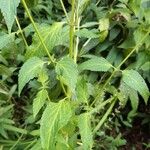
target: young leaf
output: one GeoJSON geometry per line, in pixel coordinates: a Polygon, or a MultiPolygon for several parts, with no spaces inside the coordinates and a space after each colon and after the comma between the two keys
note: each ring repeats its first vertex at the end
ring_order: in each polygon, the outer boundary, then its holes
{"type": "Polygon", "coordinates": [[[59,130],[67,124],[70,119],[70,118],[72,115],[70,104],[68,101],[62,100],[58,103],[52,103],[51,101],[45,110],[42,116],[41,123],[40,131],[41,141],[43,149],[47,149],[47,150],[51,149],[55,149],[56,136],[59,130]]]}
{"type": "Polygon", "coordinates": [[[59,78],[61,78],[61,79],[64,83],[65,84],[70,88],[73,93],[74,93],[76,86],[78,74],[77,66],[74,62],[73,60],[68,57],[65,57],[61,59],[57,64],[55,70],[56,68],[56,72],[59,78]]]}
{"type": "Polygon", "coordinates": [[[23,88],[29,81],[35,77],[37,77],[39,73],[39,69],[41,69],[45,62],[41,60],[37,57],[33,57],[26,62],[24,64],[21,68],[21,70],[19,72],[19,80],[18,78],[19,86],[19,96],[23,88]]]}
{"type": "Polygon", "coordinates": [[[139,92],[140,94],[143,98],[145,102],[146,103],[147,103],[149,96],[150,95],[149,90],[146,84],[144,79],[142,77],[137,71],[133,70],[124,70],[123,72],[123,76],[122,80],[130,87],[139,92]]]}
{"type": "Polygon", "coordinates": [[[33,101],[33,116],[36,117],[36,116],[40,110],[43,106],[47,98],[48,94],[46,90],[45,89],[41,89],[43,90],[39,91],[36,97],[33,101]]]}
{"type": "Polygon", "coordinates": [[[99,28],[100,32],[105,31],[109,29],[109,24],[110,26],[109,21],[109,19],[107,18],[103,18],[99,20],[99,28]]]}
{"type": "Polygon", "coordinates": [[[88,113],[83,113],[85,114],[81,114],[78,119],[78,124],[80,132],[82,143],[83,141],[83,148],[84,150],[88,150],[92,149],[93,141],[92,133],[91,128],[90,121],[90,117],[88,113]]]}
{"type": "Polygon", "coordinates": [[[16,10],[20,2],[20,0],[0,0],[0,6],[1,12],[2,12],[8,28],[9,34],[11,31],[12,25],[13,25],[16,14],[16,10]]]}
{"type": "Polygon", "coordinates": [[[104,71],[104,72],[109,70],[112,66],[107,60],[101,57],[100,58],[98,57],[94,57],[89,60],[84,62],[80,65],[79,66],[79,70],[81,71],[85,70],[96,71],[104,71]]]}

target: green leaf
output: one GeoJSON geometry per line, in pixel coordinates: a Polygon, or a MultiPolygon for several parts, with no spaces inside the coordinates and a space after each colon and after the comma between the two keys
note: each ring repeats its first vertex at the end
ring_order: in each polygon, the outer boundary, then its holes
{"type": "Polygon", "coordinates": [[[77,66],[72,59],[68,57],[65,57],[61,59],[57,64],[55,70],[56,68],[56,72],[58,76],[58,80],[60,78],[62,82],[70,88],[73,94],[75,91],[77,81],[78,73],[77,66]]]}
{"type": "Polygon", "coordinates": [[[5,75],[10,76],[12,73],[11,69],[5,66],[0,64],[0,75],[5,75]]]}
{"type": "MultiPolygon", "coordinates": [[[[140,43],[142,38],[145,36],[145,33],[141,27],[139,28],[136,30],[135,29],[134,35],[134,39],[136,44],[140,43]]],[[[142,43],[141,42],[141,44],[142,44],[142,43]]]]}
{"type": "Polygon", "coordinates": [[[150,69],[150,61],[147,62],[141,66],[141,69],[144,71],[149,71],[150,69]]]}
{"type": "Polygon", "coordinates": [[[127,4],[128,2],[128,0],[118,0],[121,2],[127,4]]]}
{"type": "Polygon", "coordinates": [[[139,17],[143,15],[141,14],[140,14],[141,0],[130,0],[129,3],[129,5],[137,17],[139,17]]]}
{"type": "Polygon", "coordinates": [[[149,90],[146,84],[144,79],[142,77],[137,71],[133,70],[125,70],[123,71],[123,75],[122,79],[127,85],[140,93],[140,94],[143,98],[145,102],[146,103],[147,103],[149,96],[150,95],[149,90]]]}
{"type": "Polygon", "coordinates": [[[0,0],[0,6],[1,12],[2,12],[8,28],[9,34],[11,31],[11,29],[13,25],[14,21],[17,11],[18,10],[16,10],[20,2],[20,0],[0,0]]]}
{"type": "Polygon", "coordinates": [[[78,119],[78,124],[81,137],[81,138],[83,145],[83,149],[86,150],[90,150],[92,149],[93,141],[92,133],[91,129],[91,125],[90,121],[91,119],[89,114],[87,113],[83,113],[85,114],[81,114],[78,119]]]}
{"type": "Polygon", "coordinates": [[[148,0],[145,0],[141,1],[141,7],[145,9],[149,9],[150,7],[150,1],[148,0]]]}
{"type": "Polygon", "coordinates": [[[33,1],[29,0],[26,0],[26,3],[29,8],[30,8],[34,7],[38,4],[39,0],[31,0],[33,1]]]}
{"type": "MultiPolygon", "coordinates": [[[[48,48],[49,52],[53,52],[52,51],[55,46],[61,45],[68,46],[69,36],[69,31],[68,26],[64,27],[63,28],[64,23],[62,22],[58,22],[51,25],[52,26],[47,25],[40,27],[39,25],[39,31],[44,43],[45,43],[46,47],[48,48]]],[[[37,56],[42,57],[40,56],[45,56],[46,54],[46,52],[45,52],[42,44],[39,39],[39,38],[35,32],[35,35],[33,37],[33,41],[31,45],[27,51],[26,56],[28,58],[36,55],[37,56]]]]}
{"type": "Polygon", "coordinates": [[[96,71],[104,71],[104,72],[109,70],[112,66],[107,60],[101,57],[94,57],[90,59],[91,60],[86,61],[79,65],[79,70],[81,71],[85,70],[96,71]]]}
{"type": "Polygon", "coordinates": [[[103,18],[99,20],[99,28],[100,32],[105,31],[107,31],[109,28],[109,18],[103,18]]]}
{"type": "Polygon", "coordinates": [[[103,41],[107,38],[108,34],[108,30],[107,30],[100,32],[100,34],[99,39],[100,43],[105,42],[103,41]]]}
{"type": "Polygon", "coordinates": [[[81,28],[86,28],[98,25],[98,22],[86,22],[85,24],[81,25],[81,28]]]}
{"type": "Polygon", "coordinates": [[[14,126],[5,124],[4,127],[6,130],[17,132],[23,134],[27,134],[27,130],[25,129],[18,128],[14,126]]]}
{"type": "Polygon", "coordinates": [[[42,150],[41,143],[39,139],[37,142],[36,140],[36,143],[29,149],[32,150],[42,150]]]}
{"type": "Polygon", "coordinates": [[[99,33],[97,29],[89,30],[85,28],[84,29],[80,29],[82,30],[76,32],[76,35],[79,37],[92,38],[90,39],[94,38],[98,38],[99,37],[99,33]]]}
{"type": "Polygon", "coordinates": [[[39,91],[36,97],[33,101],[33,116],[36,117],[36,116],[45,103],[48,95],[47,91],[45,89],[41,89],[43,90],[39,91]]]}
{"type": "Polygon", "coordinates": [[[139,99],[137,91],[134,90],[130,88],[129,94],[130,102],[131,100],[131,105],[133,110],[137,110],[138,108],[139,103],[139,99]]]}
{"type": "Polygon", "coordinates": [[[89,97],[88,93],[88,89],[87,84],[84,78],[79,78],[77,84],[77,89],[76,87],[77,95],[77,99],[79,102],[88,103],[88,97],[89,97]]]}
{"type": "Polygon", "coordinates": [[[18,80],[19,84],[18,82],[19,86],[19,96],[24,86],[32,79],[38,76],[39,72],[40,68],[41,69],[45,62],[41,60],[37,57],[32,57],[31,59],[27,60],[21,68],[19,72],[19,78],[18,80]]]}
{"type": "Polygon", "coordinates": [[[55,148],[56,137],[58,133],[58,131],[68,123],[72,115],[71,107],[69,102],[64,100],[62,100],[58,102],[60,103],[52,103],[51,101],[45,110],[42,116],[41,122],[40,133],[42,145],[43,149],[49,150],[50,149],[55,149],[54,146],[55,148]]]}
{"type": "Polygon", "coordinates": [[[80,0],[78,3],[78,8],[79,6],[78,11],[79,9],[79,15],[81,15],[86,8],[90,2],[90,0],[80,0]]]}
{"type": "Polygon", "coordinates": [[[0,35],[0,49],[4,48],[6,46],[8,46],[6,45],[10,43],[14,40],[15,34],[13,33],[9,34],[0,35]]]}

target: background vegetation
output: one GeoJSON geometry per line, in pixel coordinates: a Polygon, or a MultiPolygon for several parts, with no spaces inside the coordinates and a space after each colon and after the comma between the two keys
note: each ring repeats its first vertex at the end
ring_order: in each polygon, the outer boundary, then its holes
{"type": "Polygon", "coordinates": [[[150,0],[44,0],[0,0],[0,106],[0,150],[43,150],[101,150],[113,150],[122,149],[141,150],[150,148],[150,104],[149,100],[150,70],[150,0]]]}

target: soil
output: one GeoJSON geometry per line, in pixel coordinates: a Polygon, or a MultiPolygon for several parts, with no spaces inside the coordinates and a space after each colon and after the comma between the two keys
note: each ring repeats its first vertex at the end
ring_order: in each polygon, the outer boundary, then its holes
{"type": "Polygon", "coordinates": [[[150,123],[142,124],[143,119],[145,119],[144,116],[146,117],[150,117],[150,103],[146,106],[145,104],[141,104],[139,105],[140,107],[138,111],[142,114],[143,114],[143,117],[139,117],[141,116],[135,118],[133,122],[133,127],[129,129],[125,128],[123,130],[123,128],[121,129],[123,137],[127,140],[127,142],[126,146],[125,146],[120,150],[132,150],[132,146],[133,148],[134,146],[135,150],[146,150],[146,149],[143,143],[148,143],[146,144],[150,143],[150,123]]]}

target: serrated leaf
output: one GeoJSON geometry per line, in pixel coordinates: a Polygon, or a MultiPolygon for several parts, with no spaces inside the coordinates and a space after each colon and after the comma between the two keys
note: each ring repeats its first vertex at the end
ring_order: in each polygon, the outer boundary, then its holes
{"type": "Polygon", "coordinates": [[[98,25],[98,22],[87,22],[80,27],[82,28],[86,28],[98,25]]]}
{"type": "Polygon", "coordinates": [[[120,94],[119,99],[124,106],[125,106],[129,98],[132,108],[132,110],[130,110],[136,112],[137,108],[138,110],[139,99],[137,91],[130,87],[125,83],[122,81],[119,89],[120,89],[121,96],[120,94]]]}
{"type": "Polygon", "coordinates": [[[137,91],[136,91],[132,89],[131,88],[129,92],[129,96],[131,103],[132,108],[135,112],[138,108],[139,100],[137,91]]]}
{"type": "Polygon", "coordinates": [[[80,0],[78,3],[78,5],[79,9],[78,7],[79,13],[78,11],[79,15],[81,15],[90,2],[90,0],[80,0]]]}
{"type": "Polygon", "coordinates": [[[91,58],[91,59],[86,61],[79,65],[79,70],[81,71],[85,70],[96,71],[104,71],[104,72],[109,70],[112,66],[107,60],[102,57],[95,57],[91,58]]]}
{"type": "Polygon", "coordinates": [[[143,98],[145,102],[146,103],[147,103],[149,96],[150,95],[149,90],[144,80],[140,74],[138,72],[134,70],[125,70],[123,71],[123,75],[122,79],[127,85],[140,93],[140,94],[143,98]]]}
{"type": "MultiPolygon", "coordinates": [[[[45,43],[46,47],[48,48],[49,52],[53,52],[52,51],[55,46],[61,45],[68,46],[69,36],[69,30],[67,26],[65,27],[63,27],[64,23],[62,22],[58,22],[51,25],[52,26],[47,25],[40,27],[39,26],[39,31],[44,43],[45,43]]],[[[47,55],[46,54],[46,53],[41,42],[40,41],[36,33],[33,37],[33,41],[31,45],[27,51],[26,56],[28,58],[34,56],[39,56],[39,57],[47,55]]]]}
{"type": "Polygon", "coordinates": [[[58,131],[68,123],[72,115],[71,107],[69,102],[64,100],[62,100],[57,103],[52,103],[51,101],[45,110],[42,116],[41,122],[40,133],[42,146],[43,148],[48,150],[51,149],[55,149],[56,136],[57,136],[58,131]]]}
{"type": "Polygon", "coordinates": [[[18,80],[19,84],[18,82],[19,86],[19,96],[24,86],[32,79],[38,76],[39,72],[39,69],[41,69],[45,62],[40,59],[37,57],[32,57],[32,58],[26,61],[21,68],[19,72],[19,78],[18,80]]]}
{"type": "Polygon", "coordinates": [[[84,78],[79,78],[77,84],[77,89],[76,87],[77,95],[77,99],[79,102],[88,103],[88,97],[89,97],[88,93],[88,89],[86,81],[85,82],[84,78]]]}
{"type": "Polygon", "coordinates": [[[2,12],[8,28],[9,34],[11,31],[12,26],[14,22],[14,21],[17,11],[18,10],[16,10],[20,2],[20,0],[0,0],[0,6],[1,12],[2,12]]]}
{"type": "Polygon", "coordinates": [[[81,114],[78,119],[78,124],[81,137],[81,138],[83,145],[83,149],[86,150],[90,150],[92,149],[93,141],[92,133],[91,129],[91,125],[90,121],[91,119],[89,114],[87,113],[83,113],[85,114],[81,114]]]}
{"type": "Polygon", "coordinates": [[[5,48],[3,47],[7,46],[7,44],[11,43],[14,39],[14,35],[16,34],[12,33],[10,34],[8,34],[0,35],[0,49],[5,48]]]}
{"type": "Polygon", "coordinates": [[[55,70],[56,68],[56,72],[59,78],[61,78],[61,81],[69,87],[74,94],[76,86],[78,74],[77,66],[72,59],[68,57],[65,57],[61,59],[57,64],[55,70]]]}
{"type": "Polygon", "coordinates": [[[82,30],[76,32],[76,35],[79,37],[92,38],[90,39],[94,38],[98,38],[99,36],[98,30],[97,29],[89,30],[85,28],[84,29],[80,29],[82,30]]]}
{"type": "Polygon", "coordinates": [[[46,100],[48,95],[47,91],[45,89],[41,89],[43,90],[39,91],[36,97],[33,101],[33,116],[36,117],[36,116],[45,103],[46,100]]]}

